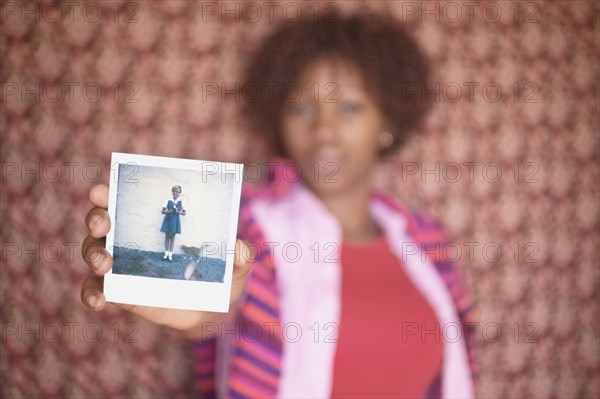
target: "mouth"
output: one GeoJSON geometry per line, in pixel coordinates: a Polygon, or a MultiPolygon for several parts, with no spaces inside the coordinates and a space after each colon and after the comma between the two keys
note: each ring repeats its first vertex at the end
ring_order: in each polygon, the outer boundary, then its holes
{"type": "Polygon", "coordinates": [[[333,163],[339,166],[343,163],[344,159],[341,150],[336,146],[332,145],[328,145],[318,149],[313,157],[313,162],[316,163],[318,168],[322,168],[329,164],[333,163]]]}

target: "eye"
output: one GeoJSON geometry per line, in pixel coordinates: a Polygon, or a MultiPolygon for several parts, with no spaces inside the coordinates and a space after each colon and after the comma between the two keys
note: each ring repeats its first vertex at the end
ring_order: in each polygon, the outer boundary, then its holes
{"type": "Polygon", "coordinates": [[[352,115],[359,112],[362,108],[362,106],[358,104],[354,103],[344,103],[340,105],[339,109],[339,113],[343,116],[347,116],[352,115]]]}

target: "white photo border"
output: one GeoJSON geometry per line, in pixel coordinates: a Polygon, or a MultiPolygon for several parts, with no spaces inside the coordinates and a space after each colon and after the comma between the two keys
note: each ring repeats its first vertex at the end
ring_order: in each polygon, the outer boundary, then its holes
{"type": "Polygon", "coordinates": [[[175,158],[113,152],[111,162],[108,211],[111,221],[111,228],[106,237],[106,250],[113,256],[114,239],[116,226],[115,220],[119,175],[119,165],[122,164],[190,170],[224,174],[234,174],[230,219],[225,260],[225,271],[223,283],[183,280],[165,279],[112,273],[112,269],[104,276],[104,294],[107,301],[121,303],[156,307],[217,312],[229,312],[229,307],[235,250],[243,176],[243,164],[175,158]]]}

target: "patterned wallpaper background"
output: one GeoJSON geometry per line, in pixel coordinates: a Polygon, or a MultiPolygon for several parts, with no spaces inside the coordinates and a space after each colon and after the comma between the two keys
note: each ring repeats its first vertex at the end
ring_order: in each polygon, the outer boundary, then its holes
{"type": "Polygon", "coordinates": [[[451,251],[462,266],[477,303],[480,376],[475,390],[482,398],[519,397],[600,397],[599,238],[599,3],[594,1],[450,2],[425,1],[344,2],[280,1],[275,3],[174,1],[5,2],[1,3],[0,45],[2,92],[0,121],[2,166],[0,315],[2,326],[0,382],[1,397],[49,396],[60,397],[179,397],[195,395],[190,344],[171,331],[150,324],[112,307],[97,315],[80,304],[79,287],[87,272],[80,255],[80,244],[85,234],[84,218],[88,210],[87,191],[93,183],[108,182],[110,151],[245,162],[258,161],[262,146],[243,128],[238,109],[239,99],[232,94],[248,53],[278,21],[295,19],[300,12],[317,19],[327,9],[343,13],[373,10],[393,14],[408,25],[431,59],[437,84],[416,95],[436,95],[437,102],[422,133],[382,166],[377,182],[400,198],[443,221],[454,239],[451,251]]]}

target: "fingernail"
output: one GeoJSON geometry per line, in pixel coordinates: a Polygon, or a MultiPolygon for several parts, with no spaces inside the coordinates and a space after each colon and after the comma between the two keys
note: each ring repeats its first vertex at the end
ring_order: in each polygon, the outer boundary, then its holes
{"type": "Polygon", "coordinates": [[[95,308],[98,303],[98,297],[93,295],[89,295],[86,300],[88,304],[91,308],[95,308]]]}

